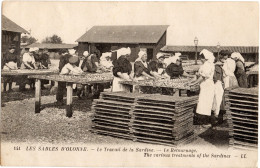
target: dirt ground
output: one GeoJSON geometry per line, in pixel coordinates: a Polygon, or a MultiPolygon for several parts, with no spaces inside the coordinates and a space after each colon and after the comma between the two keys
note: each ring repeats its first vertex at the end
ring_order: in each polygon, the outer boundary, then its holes
{"type": "MultiPolygon", "coordinates": [[[[35,114],[34,111],[34,90],[28,90],[24,92],[19,92],[17,87],[15,87],[13,92],[9,92],[1,93],[1,99],[2,103],[1,112],[1,138],[3,142],[49,143],[56,144],[60,143],[73,144],[81,143],[92,144],[137,144],[143,144],[138,142],[117,138],[95,134],[91,132],[91,118],[93,117],[93,113],[91,110],[91,106],[92,100],[88,99],[79,100],[75,95],[73,99],[73,111],[74,109],[73,117],[69,118],[65,117],[65,110],[66,106],[60,106],[58,107],[54,105],[55,99],[55,95],[50,95],[50,91],[48,89],[42,91],[42,108],[41,113],[35,114]]],[[[225,123],[213,130],[209,127],[205,128],[201,128],[197,125],[195,128],[196,139],[188,145],[203,145],[215,148],[228,148],[228,137],[227,124],[225,123]]]]}

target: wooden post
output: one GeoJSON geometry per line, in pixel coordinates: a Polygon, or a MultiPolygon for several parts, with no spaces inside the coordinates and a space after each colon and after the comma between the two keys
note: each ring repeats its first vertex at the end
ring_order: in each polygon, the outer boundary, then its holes
{"type": "Polygon", "coordinates": [[[35,113],[40,113],[41,99],[41,81],[40,79],[36,79],[35,84],[35,113]]]}
{"type": "Polygon", "coordinates": [[[66,117],[72,117],[73,112],[72,109],[72,104],[73,92],[72,83],[67,83],[67,98],[66,113],[66,117]]]}
{"type": "Polygon", "coordinates": [[[178,89],[176,89],[174,94],[172,95],[175,97],[180,97],[180,90],[178,89]]]}

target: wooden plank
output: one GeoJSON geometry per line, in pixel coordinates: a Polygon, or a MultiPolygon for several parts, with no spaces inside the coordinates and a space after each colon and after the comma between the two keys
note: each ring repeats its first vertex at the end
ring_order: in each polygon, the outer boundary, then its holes
{"type": "Polygon", "coordinates": [[[112,105],[103,104],[102,104],[95,105],[95,108],[101,108],[116,109],[121,110],[127,112],[128,112],[132,109],[130,108],[124,107],[120,107],[112,105]]]}
{"type": "Polygon", "coordinates": [[[244,137],[239,136],[241,137],[238,136],[233,137],[234,141],[236,139],[238,141],[251,143],[256,144],[258,143],[258,140],[256,139],[251,139],[244,137]]]}
{"type": "Polygon", "coordinates": [[[134,104],[132,103],[121,102],[108,100],[97,99],[93,101],[97,104],[96,105],[103,103],[113,105],[125,107],[130,107],[134,104]]]}
{"type": "Polygon", "coordinates": [[[67,83],[67,87],[66,85],[67,89],[67,97],[66,112],[66,116],[68,117],[72,117],[73,112],[72,109],[72,104],[73,92],[72,83],[67,83]]]}
{"type": "Polygon", "coordinates": [[[258,128],[255,128],[247,127],[239,125],[233,124],[233,128],[235,129],[239,129],[253,131],[254,132],[255,130],[256,134],[258,132],[258,128]]]}
{"type": "Polygon", "coordinates": [[[257,136],[245,135],[240,133],[235,132],[233,133],[234,137],[236,135],[243,137],[248,138],[258,139],[258,137],[257,136]]]}
{"type": "Polygon", "coordinates": [[[244,118],[242,117],[247,118],[253,120],[258,121],[258,116],[245,114],[244,113],[232,112],[231,111],[231,115],[235,117],[240,117],[244,118]]]}
{"type": "Polygon", "coordinates": [[[241,133],[242,134],[254,136],[255,135],[256,136],[258,136],[258,133],[253,131],[245,130],[243,130],[235,128],[233,130],[234,133],[241,133]],[[252,135],[253,133],[254,135],[252,135]]]}
{"type": "Polygon", "coordinates": [[[230,98],[225,98],[225,101],[228,101],[232,103],[233,102],[237,102],[241,103],[252,104],[258,106],[258,102],[254,101],[249,101],[236,99],[230,98]]]}
{"type": "Polygon", "coordinates": [[[92,123],[94,127],[96,124],[102,125],[106,125],[110,126],[123,128],[128,129],[129,129],[129,128],[128,124],[124,124],[114,123],[109,122],[97,121],[93,121],[92,123]]]}
{"type": "Polygon", "coordinates": [[[116,117],[125,118],[129,118],[130,120],[130,115],[124,115],[117,113],[113,113],[105,111],[101,111],[96,109],[95,112],[95,116],[105,116],[116,117]]]}
{"type": "Polygon", "coordinates": [[[254,113],[258,114],[258,110],[246,109],[245,109],[234,107],[231,106],[230,108],[231,112],[233,110],[243,111],[250,112],[256,112],[254,113]]]}
{"type": "Polygon", "coordinates": [[[128,126],[129,124],[129,122],[124,122],[119,120],[118,122],[118,120],[114,120],[112,121],[108,119],[100,118],[94,118],[92,122],[101,122],[99,121],[104,122],[111,123],[120,124],[128,126]]]}
{"type": "Polygon", "coordinates": [[[100,134],[105,135],[116,137],[127,139],[131,139],[130,135],[120,133],[112,132],[108,131],[98,130],[93,129],[92,132],[100,134]]]}
{"type": "Polygon", "coordinates": [[[102,119],[106,119],[112,122],[115,120],[125,121],[126,122],[130,122],[130,118],[127,118],[113,117],[101,115],[95,115],[96,120],[97,119],[101,118],[102,119]]]}
{"type": "Polygon", "coordinates": [[[41,80],[37,79],[36,78],[35,85],[35,113],[40,113],[41,101],[41,80]]]}
{"type": "Polygon", "coordinates": [[[229,119],[231,119],[238,122],[251,124],[256,125],[258,125],[258,122],[254,120],[252,120],[245,118],[237,117],[233,116],[229,119]]]}
{"type": "Polygon", "coordinates": [[[111,130],[112,133],[113,130],[118,131],[130,132],[130,130],[129,129],[125,129],[121,127],[108,126],[97,124],[94,126],[92,126],[96,129],[98,129],[102,130],[102,128],[111,130]]]}
{"type": "Polygon", "coordinates": [[[228,104],[232,106],[240,106],[249,107],[253,107],[258,108],[258,105],[252,105],[244,104],[239,101],[233,101],[235,102],[232,101],[230,102],[226,102],[226,104],[228,104]]]}
{"type": "Polygon", "coordinates": [[[101,112],[109,114],[111,113],[120,115],[129,116],[130,115],[128,111],[126,111],[128,112],[114,109],[103,108],[99,107],[95,107],[93,110],[103,111],[101,112]]]}

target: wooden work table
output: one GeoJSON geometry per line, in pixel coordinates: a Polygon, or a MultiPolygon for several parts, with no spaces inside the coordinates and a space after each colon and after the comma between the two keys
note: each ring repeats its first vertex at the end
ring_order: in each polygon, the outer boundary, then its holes
{"type": "Polygon", "coordinates": [[[36,79],[35,86],[35,113],[40,113],[41,99],[41,80],[50,80],[60,82],[66,82],[67,92],[67,99],[66,116],[71,118],[73,113],[72,106],[73,89],[72,86],[74,84],[92,84],[105,83],[112,82],[113,78],[113,77],[112,73],[84,73],[80,75],[61,75],[57,74],[43,75],[30,75],[29,78],[31,78],[36,79]]]}

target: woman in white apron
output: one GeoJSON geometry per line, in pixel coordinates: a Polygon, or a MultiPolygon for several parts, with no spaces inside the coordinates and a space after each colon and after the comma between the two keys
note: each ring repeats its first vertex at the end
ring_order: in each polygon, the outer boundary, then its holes
{"type": "Polygon", "coordinates": [[[131,51],[129,47],[127,48],[122,48],[118,50],[117,51],[117,60],[114,61],[113,73],[114,77],[112,85],[112,92],[114,92],[125,91],[130,92],[130,87],[125,86],[127,85],[123,85],[119,82],[123,81],[132,80],[134,79],[131,76],[132,66],[130,62],[128,61],[127,56],[131,55],[131,51]]]}
{"type": "Polygon", "coordinates": [[[140,80],[155,79],[152,75],[151,77],[150,70],[148,68],[147,61],[146,63],[147,59],[147,53],[144,51],[140,51],[138,55],[138,57],[135,62],[134,65],[134,78],[139,81],[140,80]]]}
{"type": "Polygon", "coordinates": [[[222,68],[223,68],[224,80],[225,87],[224,89],[228,88],[229,87],[237,87],[238,85],[238,83],[234,73],[236,69],[236,62],[232,59],[230,57],[230,52],[225,50],[221,50],[223,51],[220,51],[220,55],[223,56],[224,56],[224,64],[222,68]]]}
{"type": "Polygon", "coordinates": [[[214,63],[215,58],[213,54],[209,51],[205,49],[203,49],[200,54],[200,55],[203,54],[205,58],[205,63],[203,60],[204,64],[200,67],[198,74],[199,72],[200,77],[194,82],[193,82],[189,85],[193,85],[199,83],[200,83],[200,91],[199,98],[196,111],[198,115],[198,118],[200,123],[204,123],[203,119],[205,118],[205,120],[211,116],[211,112],[214,98],[215,84],[214,86],[213,77],[215,68],[214,63]]]}

